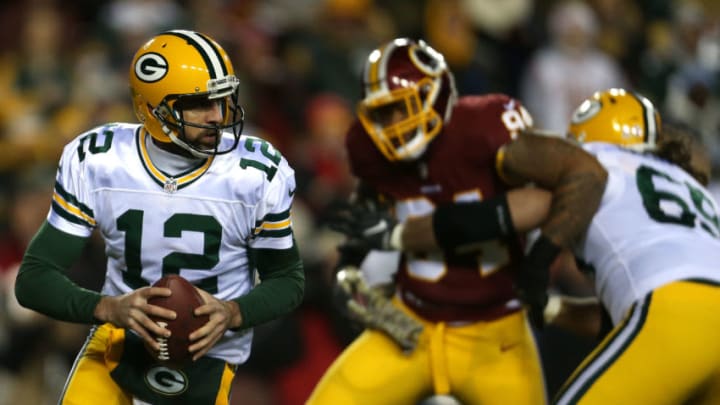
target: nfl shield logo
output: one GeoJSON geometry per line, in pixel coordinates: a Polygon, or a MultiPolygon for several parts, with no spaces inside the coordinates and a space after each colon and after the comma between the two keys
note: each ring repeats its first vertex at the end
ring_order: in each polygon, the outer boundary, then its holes
{"type": "Polygon", "coordinates": [[[168,193],[173,193],[177,191],[177,180],[172,178],[168,178],[165,182],[164,187],[164,191],[168,193]]]}

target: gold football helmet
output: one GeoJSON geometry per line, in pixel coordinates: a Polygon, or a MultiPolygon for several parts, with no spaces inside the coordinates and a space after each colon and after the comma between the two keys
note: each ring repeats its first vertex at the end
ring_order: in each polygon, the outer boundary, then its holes
{"type": "Polygon", "coordinates": [[[244,112],[238,104],[239,83],[230,60],[224,49],[212,39],[201,33],[185,30],[172,30],[157,35],[144,44],[136,53],[130,66],[129,79],[135,113],[151,136],[158,141],[165,143],[173,142],[197,157],[205,157],[229,152],[237,147],[244,120],[244,112]],[[212,125],[184,121],[182,107],[201,104],[209,101],[220,103],[223,114],[223,122],[212,125]],[[187,142],[184,131],[187,126],[217,130],[219,134],[228,129],[232,134],[234,142],[225,141],[218,136],[218,143],[211,149],[187,142]]]}
{"type": "Polygon", "coordinates": [[[444,122],[449,119],[457,98],[457,92],[453,76],[442,54],[437,51],[421,40],[417,41],[406,38],[398,38],[382,45],[369,54],[363,71],[363,99],[359,104],[357,110],[359,120],[378,149],[389,161],[404,161],[417,159],[423,154],[431,140],[439,134],[444,122]]]}
{"type": "Polygon", "coordinates": [[[616,144],[635,150],[651,150],[655,148],[658,134],[660,130],[661,122],[660,116],[651,101],[639,94],[619,88],[612,88],[607,90],[594,93],[592,97],[582,102],[572,115],[571,122],[568,130],[569,136],[580,142],[604,142],[616,144]]]}

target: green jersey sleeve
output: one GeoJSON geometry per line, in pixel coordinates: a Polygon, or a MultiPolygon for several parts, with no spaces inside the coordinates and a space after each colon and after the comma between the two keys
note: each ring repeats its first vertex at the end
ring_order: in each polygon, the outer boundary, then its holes
{"type": "Polygon", "coordinates": [[[93,314],[101,295],[97,292],[85,289],[79,286],[67,277],[66,272],[70,267],[81,255],[88,238],[75,236],[61,231],[45,222],[38,231],[29,244],[21,263],[15,286],[15,293],[19,303],[23,306],[58,320],[77,323],[98,323],[93,314]]]}
{"type": "Polygon", "coordinates": [[[280,317],[289,313],[301,303],[304,295],[304,284],[305,280],[303,267],[297,246],[293,239],[293,244],[291,248],[282,250],[276,249],[252,249],[252,257],[257,269],[261,282],[247,294],[234,299],[238,303],[242,316],[242,326],[238,329],[246,329],[280,317]]]}

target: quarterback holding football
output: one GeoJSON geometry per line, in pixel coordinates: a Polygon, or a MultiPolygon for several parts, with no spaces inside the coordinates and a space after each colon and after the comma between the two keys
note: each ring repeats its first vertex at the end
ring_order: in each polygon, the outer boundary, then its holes
{"type": "Polygon", "coordinates": [[[16,295],[20,304],[56,319],[94,325],[71,370],[59,403],[130,405],[136,400],[152,403],[228,404],[235,369],[249,357],[254,326],[291,312],[302,300],[304,284],[302,265],[292,231],[290,213],[295,185],[294,171],[278,150],[265,140],[241,134],[245,115],[239,103],[239,82],[225,49],[205,34],[187,30],[172,30],[156,35],[138,49],[129,68],[129,82],[138,123],[109,123],[80,134],[65,147],[60,160],[49,214],[27,250],[17,278],[16,295]],[[62,274],[79,256],[92,232],[98,232],[104,240],[107,258],[105,282],[101,292],[83,290],[62,274]],[[189,315],[172,310],[181,307],[158,305],[164,300],[183,302],[173,284],[152,285],[167,275],[179,275],[190,282],[201,298],[193,314],[204,320],[197,329],[162,327],[189,315]],[[187,338],[187,361],[174,365],[163,360],[175,360],[175,343],[187,338]],[[256,274],[262,282],[255,287],[256,274]]]}

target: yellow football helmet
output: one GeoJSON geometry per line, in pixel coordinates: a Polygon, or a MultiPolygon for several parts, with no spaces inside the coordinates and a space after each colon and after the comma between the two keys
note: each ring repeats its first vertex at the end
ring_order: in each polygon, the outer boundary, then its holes
{"type": "Polygon", "coordinates": [[[444,122],[449,119],[457,98],[457,92],[453,76],[442,54],[437,51],[421,40],[417,41],[406,38],[398,38],[382,45],[370,53],[366,61],[363,74],[363,100],[358,104],[357,113],[360,121],[379,151],[390,161],[404,161],[417,159],[423,154],[431,140],[439,134],[444,122]]]}
{"type": "Polygon", "coordinates": [[[227,53],[219,44],[204,34],[187,30],[172,30],[157,35],[141,46],[133,58],[129,74],[130,87],[136,116],[153,138],[164,143],[173,142],[198,158],[230,152],[237,146],[244,121],[244,112],[238,104],[239,82],[227,53]],[[213,125],[187,122],[183,118],[182,106],[196,105],[200,103],[211,101],[220,102],[223,113],[223,121],[213,125]],[[187,141],[184,132],[187,126],[217,130],[218,134],[228,129],[232,134],[233,142],[218,136],[218,143],[211,149],[199,146],[187,141]]]}
{"type": "Polygon", "coordinates": [[[607,90],[594,93],[592,97],[582,102],[574,112],[572,116],[568,131],[568,135],[580,142],[604,142],[616,144],[635,150],[651,150],[655,148],[658,134],[661,126],[660,116],[651,101],[639,94],[619,88],[612,88],[607,90]]]}

